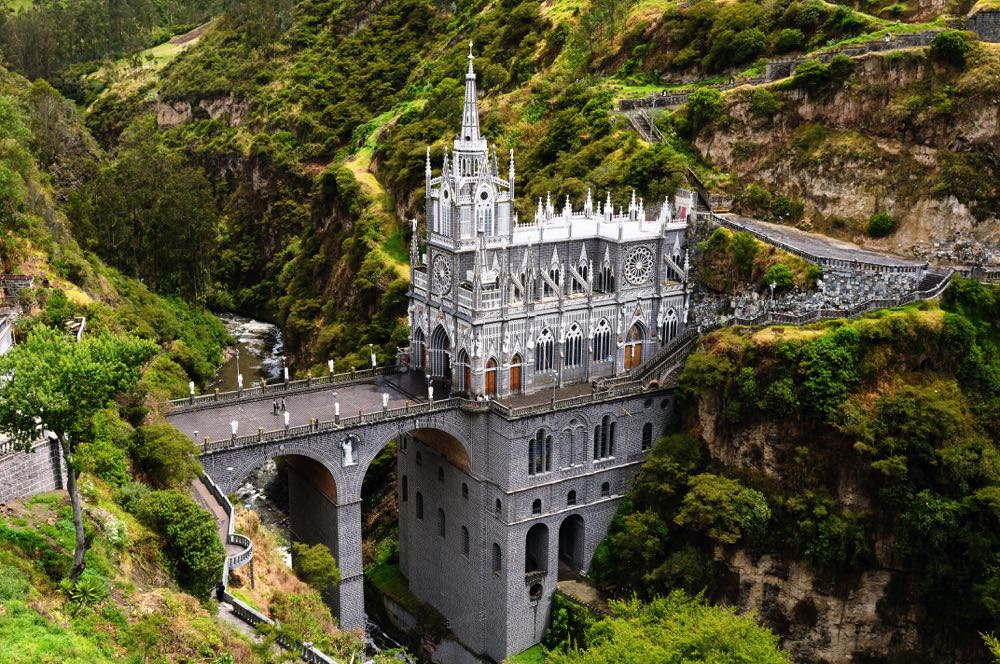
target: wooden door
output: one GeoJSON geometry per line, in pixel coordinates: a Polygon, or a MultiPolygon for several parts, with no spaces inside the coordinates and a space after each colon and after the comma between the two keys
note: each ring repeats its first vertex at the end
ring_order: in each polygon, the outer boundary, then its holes
{"type": "Polygon", "coordinates": [[[521,389],[521,373],[522,369],[520,365],[512,366],[510,370],[510,391],[513,393],[519,393],[521,389]]]}
{"type": "Polygon", "coordinates": [[[466,358],[464,366],[464,379],[463,388],[466,392],[471,390],[471,367],[468,363],[468,359],[466,358]]]}
{"type": "Polygon", "coordinates": [[[496,360],[490,359],[487,363],[485,377],[485,394],[492,397],[496,396],[496,387],[497,367],[496,360]]]}

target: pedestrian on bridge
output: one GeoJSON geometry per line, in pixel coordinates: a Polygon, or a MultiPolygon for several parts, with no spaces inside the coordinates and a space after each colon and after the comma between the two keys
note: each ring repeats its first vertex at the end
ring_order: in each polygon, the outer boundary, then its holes
{"type": "Polygon", "coordinates": [[[273,415],[276,416],[278,415],[278,401],[273,399],[272,406],[273,415]]]}
{"type": "Polygon", "coordinates": [[[286,412],[286,404],[285,399],[283,396],[280,401],[280,407],[282,412],[286,412]]]}

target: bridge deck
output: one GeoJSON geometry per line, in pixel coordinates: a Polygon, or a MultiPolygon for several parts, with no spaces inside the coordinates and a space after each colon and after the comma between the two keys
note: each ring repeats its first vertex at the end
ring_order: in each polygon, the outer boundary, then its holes
{"type": "Polygon", "coordinates": [[[763,234],[811,255],[834,260],[857,261],[888,267],[918,267],[925,262],[905,258],[885,252],[863,248],[855,244],[814,233],[805,232],[796,228],[757,220],[733,214],[718,215],[748,230],[763,234]]]}
{"type": "MultiPolygon", "coordinates": [[[[416,377],[409,374],[380,378],[371,382],[331,388],[327,390],[300,392],[290,391],[284,398],[291,426],[307,425],[312,417],[322,421],[332,421],[334,417],[334,401],[339,401],[341,416],[357,415],[360,408],[366,413],[381,411],[383,391],[389,393],[389,408],[402,407],[408,399],[412,404],[423,400],[413,396],[418,393],[411,384],[416,377]]],[[[216,407],[168,415],[167,420],[198,444],[207,436],[212,440],[224,440],[231,436],[230,422],[235,419],[239,422],[238,434],[242,436],[253,434],[261,427],[266,431],[280,430],[284,424],[283,413],[274,414],[271,398],[236,402],[225,402],[216,407]]]]}

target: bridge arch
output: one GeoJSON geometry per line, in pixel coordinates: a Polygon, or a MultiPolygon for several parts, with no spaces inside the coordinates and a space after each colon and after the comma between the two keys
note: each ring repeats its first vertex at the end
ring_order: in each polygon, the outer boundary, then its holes
{"type": "Polygon", "coordinates": [[[206,470],[223,492],[228,494],[236,491],[255,469],[274,459],[287,456],[298,456],[305,457],[322,465],[329,473],[335,485],[338,485],[338,471],[340,464],[316,447],[298,442],[289,442],[278,446],[270,445],[260,445],[240,463],[233,466],[221,466],[221,458],[217,455],[211,456],[206,464],[206,470]]]}

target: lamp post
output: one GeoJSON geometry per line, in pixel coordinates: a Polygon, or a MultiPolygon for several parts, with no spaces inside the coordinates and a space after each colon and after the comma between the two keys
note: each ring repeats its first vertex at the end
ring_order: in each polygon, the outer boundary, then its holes
{"type": "Polygon", "coordinates": [[[776,282],[771,282],[769,285],[770,290],[771,294],[771,309],[774,310],[774,294],[776,287],[776,282]]]}
{"type": "Polygon", "coordinates": [[[373,344],[369,344],[370,355],[371,363],[373,371],[377,368],[377,360],[376,355],[373,349],[373,344]]]}

